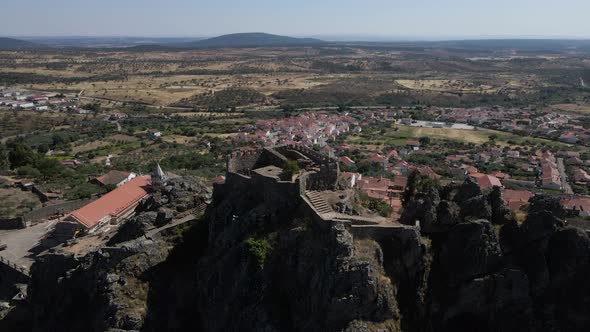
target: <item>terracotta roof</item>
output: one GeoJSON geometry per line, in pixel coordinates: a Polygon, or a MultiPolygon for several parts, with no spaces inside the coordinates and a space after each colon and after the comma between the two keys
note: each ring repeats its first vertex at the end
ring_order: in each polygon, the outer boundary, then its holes
{"type": "Polygon", "coordinates": [[[475,179],[479,185],[481,189],[487,189],[491,188],[495,186],[502,187],[502,185],[499,179],[494,176],[486,174],[478,173],[474,173],[469,175],[471,177],[475,179]]]}
{"type": "Polygon", "coordinates": [[[369,158],[365,160],[368,162],[377,163],[384,163],[388,161],[388,159],[379,154],[375,153],[369,158]]]}
{"type": "Polygon", "coordinates": [[[521,208],[528,203],[529,199],[535,195],[532,192],[523,190],[513,190],[507,189],[503,190],[502,194],[504,201],[509,205],[510,209],[517,210],[521,208]]]}
{"type": "Polygon", "coordinates": [[[111,170],[111,171],[95,179],[97,181],[103,185],[115,185],[128,178],[131,173],[132,172],[121,171],[115,170],[111,170]]]}
{"type": "Polygon", "coordinates": [[[140,176],[117,188],[85,206],[71,213],[69,217],[73,219],[89,229],[94,227],[104,220],[108,217],[118,217],[125,212],[131,207],[149,194],[147,188],[151,183],[150,176],[140,176]]]}
{"type": "Polygon", "coordinates": [[[436,180],[441,178],[441,176],[437,174],[428,166],[420,166],[422,167],[418,167],[417,170],[419,174],[436,180]]]}
{"type": "Polygon", "coordinates": [[[563,206],[567,209],[574,209],[579,211],[583,211],[585,212],[590,211],[590,197],[579,197],[576,196],[572,197],[563,197],[562,202],[563,206]]]}
{"type": "Polygon", "coordinates": [[[347,165],[351,165],[356,163],[353,160],[346,156],[341,156],[340,158],[339,156],[339,161],[344,164],[347,165]]]}

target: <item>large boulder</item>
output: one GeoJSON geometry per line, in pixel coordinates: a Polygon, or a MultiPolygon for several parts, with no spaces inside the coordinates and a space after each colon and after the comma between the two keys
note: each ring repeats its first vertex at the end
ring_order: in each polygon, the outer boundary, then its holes
{"type": "Polygon", "coordinates": [[[456,225],[449,231],[447,238],[442,246],[440,254],[440,265],[444,270],[444,272],[450,285],[455,285],[496,271],[502,266],[502,255],[499,244],[493,227],[489,221],[485,220],[478,220],[471,222],[463,222],[456,225]]]}
{"type": "Polygon", "coordinates": [[[480,219],[491,220],[492,216],[492,209],[486,196],[482,195],[478,195],[464,200],[460,203],[461,213],[461,219],[466,220],[476,219],[480,219]]]}
{"type": "Polygon", "coordinates": [[[491,208],[491,214],[492,212],[491,220],[493,224],[502,225],[508,222],[512,219],[511,212],[505,201],[503,200],[501,191],[499,187],[495,186],[489,194],[488,198],[491,208]]]}

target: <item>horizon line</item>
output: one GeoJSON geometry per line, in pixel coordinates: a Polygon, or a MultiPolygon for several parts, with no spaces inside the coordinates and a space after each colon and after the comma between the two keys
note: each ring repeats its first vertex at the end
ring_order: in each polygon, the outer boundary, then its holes
{"type": "Polygon", "coordinates": [[[261,32],[239,32],[226,34],[208,35],[132,35],[134,34],[127,35],[123,34],[119,35],[103,35],[99,34],[77,35],[60,34],[40,35],[29,34],[23,35],[5,35],[6,38],[111,38],[191,38],[206,39],[235,34],[262,33],[298,38],[314,38],[319,39],[323,38],[328,42],[417,42],[440,41],[494,40],[578,40],[576,41],[590,40],[590,36],[558,35],[458,35],[437,36],[433,35],[416,36],[359,34],[332,34],[328,33],[308,34],[301,35],[297,34],[281,34],[261,32]]]}

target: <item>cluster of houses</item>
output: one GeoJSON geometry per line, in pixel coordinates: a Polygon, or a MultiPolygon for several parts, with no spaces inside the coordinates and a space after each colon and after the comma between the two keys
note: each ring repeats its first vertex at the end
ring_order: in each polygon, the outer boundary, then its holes
{"type": "MultiPolygon", "coordinates": [[[[559,168],[556,156],[550,151],[540,150],[522,155],[520,151],[493,147],[483,150],[458,150],[455,154],[446,156],[444,160],[433,167],[413,165],[403,158],[411,154],[432,153],[428,149],[421,146],[419,141],[409,139],[403,147],[389,151],[365,152],[363,157],[353,160],[350,146],[344,144],[335,149],[339,156],[338,160],[345,169],[353,169],[361,163],[370,163],[376,165],[386,177],[371,177],[356,172],[344,172],[343,175],[347,185],[351,188],[357,188],[363,191],[370,197],[382,200],[390,205],[397,212],[400,206],[399,194],[404,190],[408,173],[414,170],[419,174],[433,179],[445,181],[461,181],[469,176],[484,190],[499,186],[508,205],[515,210],[521,209],[539,188],[561,191],[565,189],[563,181],[567,181],[559,168]],[[500,165],[509,161],[519,172],[519,179],[513,179],[511,175],[498,170],[485,173],[479,171],[477,165],[486,165],[491,164],[500,165]],[[506,189],[514,187],[527,187],[531,189],[523,190],[506,189]],[[528,174],[528,180],[523,179],[523,174],[528,174]]],[[[584,161],[580,159],[580,153],[567,151],[559,155],[572,172],[571,180],[577,185],[590,186],[590,176],[583,167],[590,166],[590,160],[584,161]]],[[[563,199],[568,202],[570,209],[574,209],[580,215],[590,214],[590,199],[565,192],[563,199]]]]}
{"type": "MultiPolygon", "coordinates": [[[[80,113],[84,113],[84,110],[79,109],[74,102],[62,97],[55,93],[42,92],[34,92],[22,89],[0,87],[0,107],[8,108],[18,110],[32,110],[41,111],[56,110],[60,111],[70,110],[74,110],[80,113]]],[[[91,111],[85,111],[89,113],[91,111]]]]}
{"type": "Polygon", "coordinates": [[[339,135],[352,131],[361,132],[362,125],[357,119],[346,113],[340,114],[330,114],[319,112],[308,112],[299,115],[278,120],[259,120],[253,125],[244,126],[237,135],[232,136],[231,140],[236,143],[249,142],[257,142],[268,145],[292,144],[297,143],[309,146],[316,145],[322,147],[326,147],[329,141],[333,141],[339,135]]]}

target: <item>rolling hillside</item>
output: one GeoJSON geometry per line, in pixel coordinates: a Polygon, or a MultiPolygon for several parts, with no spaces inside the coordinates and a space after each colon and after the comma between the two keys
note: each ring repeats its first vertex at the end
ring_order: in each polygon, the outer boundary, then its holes
{"type": "Polygon", "coordinates": [[[212,38],[188,43],[180,44],[177,46],[190,48],[213,47],[236,47],[259,46],[290,46],[313,45],[323,44],[325,42],[321,40],[309,38],[299,38],[261,33],[239,33],[235,34],[230,34],[212,38]]]}
{"type": "Polygon", "coordinates": [[[40,49],[47,48],[47,46],[41,45],[34,43],[22,40],[4,37],[0,37],[0,50],[19,50],[40,49]]]}

